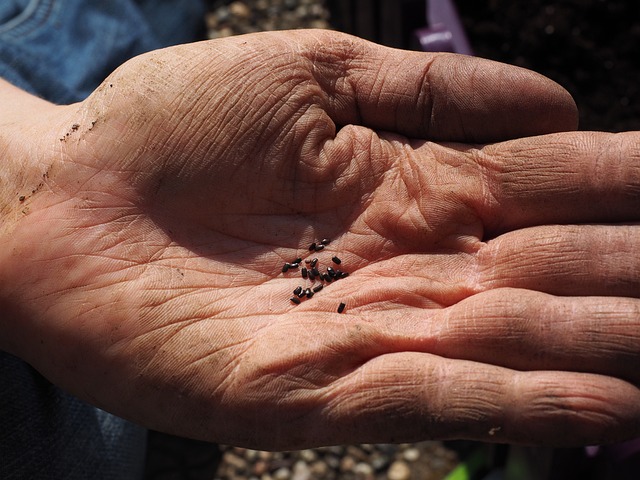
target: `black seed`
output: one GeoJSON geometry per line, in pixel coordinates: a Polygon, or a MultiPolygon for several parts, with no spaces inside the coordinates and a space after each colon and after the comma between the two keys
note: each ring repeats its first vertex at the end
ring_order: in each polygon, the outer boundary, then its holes
{"type": "Polygon", "coordinates": [[[314,259],[310,261],[310,266],[313,268],[315,268],[317,264],[318,260],[318,258],[314,258],[314,259]]]}
{"type": "Polygon", "coordinates": [[[301,302],[299,298],[295,297],[291,297],[290,300],[292,302],[295,304],[300,304],[301,302]]]}
{"type": "Polygon", "coordinates": [[[307,298],[311,299],[314,295],[314,292],[313,291],[309,291],[308,295],[307,293],[307,298]]]}
{"type": "Polygon", "coordinates": [[[324,285],[320,284],[318,285],[313,288],[313,292],[317,293],[318,292],[322,290],[324,285]]]}
{"type": "Polygon", "coordinates": [[[292,262],[291,263],[295,264],[299,264],[298,265],[302,263],[302,258],[299,257],[297,258],[292,262]]]}
{"type": "Polygon", "coordinates": [[[322,239],[320,243],[325,246],[330,244],[331,240],[330,240],[326,238],[324,239],[322,239]]]}
{"type": "Polygon", "coordinates": [[[349,276],[349,273],[347,272],[343,272],[338,270],[336,273],[338,276],[338,278],[345,278],[349,276]]]}
{"type": "Polygon", "coordinates": [[[334,280],[327,274],[322,274],[322,278],[327,282],[331,282],[334,280]]]}
{"type": "Polygon", "coordinates": [[[299,263],[290,263],[289,266],[289,268],[297,268],[299,267],[299,263]]]}
{"type": "Polygon", "coordinates": [[[341,259],[336,256],[334,256],[333,258],[332,256],[332,261],[336,264],[338,265],[341,264],[341,259]]]}
{"type": "Polygon", "coordinates": [[[308,272],[306,267],[303,267],[301,270],[301,272],[302,278],[306,279],[308,276],[308,272]]]}
{"type": "Polygon", "coordinates": [[[337,310],[338,313],[342,313],[344,310],[346,306],[346,304],[344,303],[340,303],[337,310]]]}
{"type": "Polygon", "coordinates": [[[330,267],[327,267],[327,272],[329,276],[333,279],[337,278],[336,277],[336,273],[334,269],[330,267]]]}
{"type": "Polygon", "coordinates": [[[286,273],[289,269],[290,268],[290,264],[289,263],[285,263],[283,267],[282,268],[282,273],[286,273]]]}
{"type": "Polygon", "coordinates": [[[325,246],[321,244],[322,245],[316,245],[315,247],[315,251],[318,252],[323,250],[325,246]]]}
{"type": "Polygon", "coordinates": [[[312,281],[314,281],[316,277],[313,273],[312,271],[308,271],[308,278],[312,281]]]}
{"type": "Polygon", "coordinates": [[[317,246],[317,245],[315,242],[311,244],[308,249],[310,251],[315,251],[317,246]]]}
{"type": "Polygon", "coordinates": [[[310,288],[306,288],[304,291],[304,293],[308,298],[309,296],[310,295],[312,296],[313,294],[310,288]]]}
{"type": "Polygon", "coordinates": [[[312,268],[311,272],[316,276],[320,276],[320,273],[317,268],[313,267],[315,268],[312,268]]]}
{"type": "Polygon", "coordinates": [[[302,288],[303,287],[299,286],[293,291],[293,294],[297,296],[298,295],[302,292],[302,288]]]}
{"type": "Polygon", "coordinates": [[[299,298],[303,298],[306,294],[305,295],[305,290],[303,289],[301,289],[299,294],[298,292],[297,297],[299,298]]]}

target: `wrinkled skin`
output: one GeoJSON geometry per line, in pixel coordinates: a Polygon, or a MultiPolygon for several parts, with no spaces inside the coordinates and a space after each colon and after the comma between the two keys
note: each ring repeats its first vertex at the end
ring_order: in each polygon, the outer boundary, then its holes
{"type": "Polygon", "coordinates": [[[617,441],[640,434],[640,328],[640,226],[640,134],[553,133],[576,128],[575,106],[568,94],[553,82],[523,70],[473,58],[394,51],[335,33],[312,31],[253,35],[171,48],[139,57],[121,67],[83,103],[57,107],[3,85],[2,147],[4,154],[0,248],[1,347],[31,363],[53,382],[96,405],[150,427],[182,435],[257,448],[278,449],[351,442],[385,442],[453,438],[564,445],[617,441]],[[283,262],[316,256],[324,269],[337,254],[350,277],[332,283],[297,307],[289,300],[296,285],[312,285],[296,271],[281,273],[283,262]],[[306,246],[326,236],[333,240],[324,252],[310,254],[306,246]]]}

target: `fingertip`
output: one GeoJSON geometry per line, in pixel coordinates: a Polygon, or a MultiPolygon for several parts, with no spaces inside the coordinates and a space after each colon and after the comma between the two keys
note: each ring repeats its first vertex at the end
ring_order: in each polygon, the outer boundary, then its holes
{"type": "Polygon", "coordinates": [[[549,78],[530,70],[490,60],[453,54],[445,54],[435,58],[430,72],[431,92],[434,104],[432,117],[441,123],[429,126],[435,140],[485,143],[577,129],[578,114],[575,102],[567,90],[549,78]],[[458,121],[443,122],[444,118],[452,118],[458,121]]]}

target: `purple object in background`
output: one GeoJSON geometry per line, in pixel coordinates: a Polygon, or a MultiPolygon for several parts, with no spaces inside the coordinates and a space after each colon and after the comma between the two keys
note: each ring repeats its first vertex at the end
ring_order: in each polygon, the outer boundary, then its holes
{"type": "Polygon", "coordinates": [[[434,51],[459,53],[469,55],[473,55],[472,49],[468,40],[455,6],[452,0],[426,0],[427,22],[428,27],[420,29],[415,32],[419,44],[424,51],[434,51]]]}

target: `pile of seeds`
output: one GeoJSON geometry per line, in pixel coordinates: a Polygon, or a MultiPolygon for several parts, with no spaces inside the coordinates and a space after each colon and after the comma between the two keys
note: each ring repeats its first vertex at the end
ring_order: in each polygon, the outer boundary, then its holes
{"type": "MultiPolygon", "coordinates": [[[[327,285],[335,281],[348,277],[349,273],[338,268],[342,262],[340,258],[334,255],[330,261],[336,266],[335,270],[332,266],[327,266],[324,272],[321,272],[321,266],[318,257],[308,258],[303,261],[301,256],[290,262],[286,262],[282,268],[282,273],[285,274],[292,270],[299,271],[302,279],[305,281],[310,282],[310,286],[298,285],[293,291],[293,295],[289,300],[295,304],[299,304],[305,299],[310,299],[327,285]]],[[[308,250],[311,254],[321,252],[332,242],[325,238],[319,242],[315,242],[310,245],[308,250]]],[[[337,308],[338,313],[342,313],[347,305],[342,301],[337,308]]]]}

